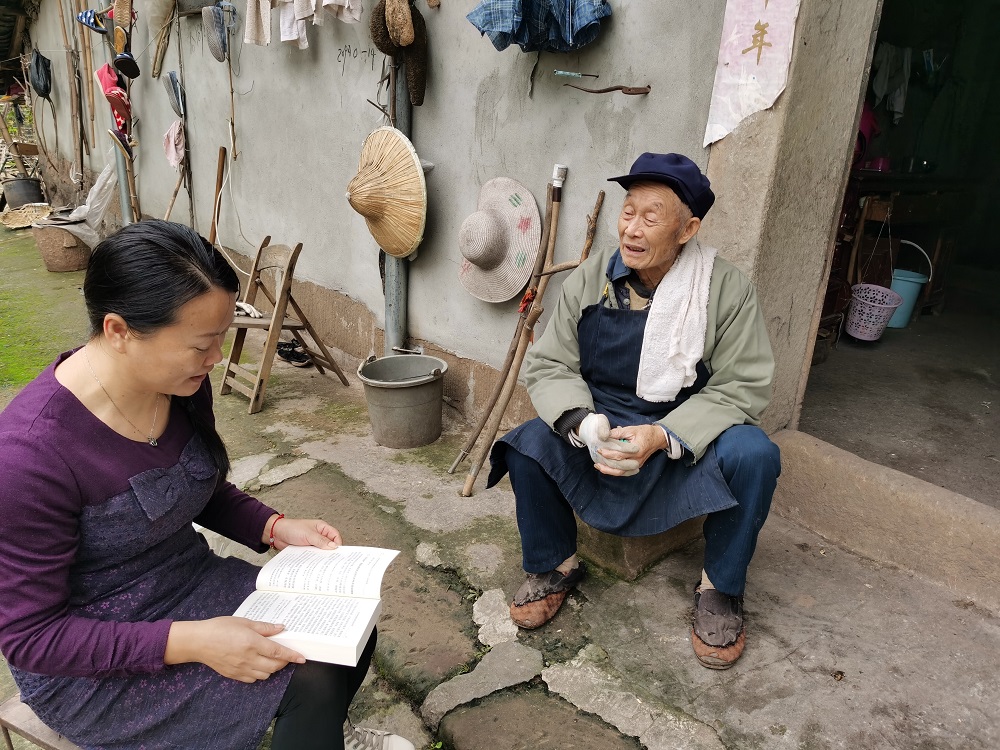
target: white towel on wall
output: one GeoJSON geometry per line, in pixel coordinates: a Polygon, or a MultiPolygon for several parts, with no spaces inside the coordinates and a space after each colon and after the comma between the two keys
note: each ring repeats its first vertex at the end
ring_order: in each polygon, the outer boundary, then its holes
{"type": "Polygon", "coordinates": [[[637,382],[637,396],[652,402],[672,402],[681,389],[694,383],[697,376],[696,367],[703,357],[707,323],[707,315],[712,273],[717,252],[715,248],[701,246],[694,237],[683,249],[675,262],[656,288],[644,330],[637,382]]]}
{"type": "Polygon", "coordinates": [[[347,23],[354,23],[360,21],[363,11],[362,0],[323,0],[323,7],[331,14],[340,20],[347,23]]]}
{"type": "Polygon", "coordinates": [[[269,45],[271,40],[271,24],[270,11],[273,6],[271,0],[247,0],[247,7],[245,15],[244,42],[261,46],[269,45]]]}

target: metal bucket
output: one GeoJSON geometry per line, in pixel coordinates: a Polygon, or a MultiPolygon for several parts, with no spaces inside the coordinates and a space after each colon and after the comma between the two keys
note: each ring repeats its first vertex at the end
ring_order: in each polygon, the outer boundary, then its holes
{"type": "Polygon", "coordinates": [[[10,208],[17,208],[29,203],[44,203],[45,199],[43,195],[40,179],[23,177],[3,180],[2,185],[3,193],[10,208]]]}
{"type": "Polygon", "coordinates": [[[443,377],[447,369],[447,362],[433,356],[403,354],[376,359],[371,358],[359,366],[357,373],[364,387],[374,439],[378,444],[393,448],[414,448],[432,443],[439,438],[442,430],[442,411],[443,377]]]}

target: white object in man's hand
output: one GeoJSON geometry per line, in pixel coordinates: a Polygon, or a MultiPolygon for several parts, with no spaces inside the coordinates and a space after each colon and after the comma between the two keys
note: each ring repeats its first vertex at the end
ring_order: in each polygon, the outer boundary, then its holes
{"type": "Polygon", "coordinates": [[[595,464],[602,464],[623,471],[622,476],[630,476],[638,473],[640,466],[638,461],[630,459],[618,460],[607,458],[598,451],[602,449],[627,454],[637,453],[639,448],[628,442],[610,438],[611,427],[606,415],[595,413],[591,413],[584,418],[577,431],[579,440],[587,447],[591,457],[595,464]]]}

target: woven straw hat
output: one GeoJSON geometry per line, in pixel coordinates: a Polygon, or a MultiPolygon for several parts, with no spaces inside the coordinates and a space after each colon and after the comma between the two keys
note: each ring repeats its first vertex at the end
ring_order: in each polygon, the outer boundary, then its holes
{"type": "Polygon", "coordinates": [[[386,126],[377,129],[366,138],[361,153],[358,173],[350,182],[347,189],[347,198],[353,208],[364,217],[370,232],[378,244],[387,254],[401,258],[411,254],[422,241],[426,220],[427,194],[424,173],[419,159],[411,143],[400,130],[386,126]]]}
{"type": "Polygon", "coordinates": [[[537,254],[541,231],[539,211],[533,196],[526,187],[513,179],[501,177],[489,181],[481,189],[477,211],[466,218],[462,225],[459,238],[459,246],[464,259],[459,271],[460,282],[474,297],[489,302],[503,302],[517,295],[525,286],[531,274],[537,254]]]}

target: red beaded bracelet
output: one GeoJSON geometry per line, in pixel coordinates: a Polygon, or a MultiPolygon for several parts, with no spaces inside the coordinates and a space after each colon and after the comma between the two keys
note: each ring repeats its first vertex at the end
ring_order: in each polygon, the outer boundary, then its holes
{"type": "Polygon", "coordinates": [[[270,548],[276,549],[275,544],[274,529],[278,521],[284,518],[286,516],[283,514],[279,514],[274,520],[272,524],[269,536],[269,540],[270,548]]]}

